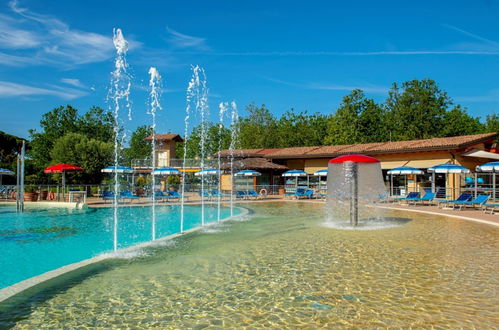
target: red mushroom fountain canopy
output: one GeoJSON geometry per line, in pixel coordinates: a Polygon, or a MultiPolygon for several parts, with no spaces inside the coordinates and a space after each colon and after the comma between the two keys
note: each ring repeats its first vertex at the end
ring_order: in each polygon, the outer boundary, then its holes
{"type": "Polygon", "coordinates": [[[363,163],[379,163],[379,160],[373,157],[368,156],[360,154],[350,154],[346,155],[340,156],[330,160],[329,163],[342,163],[346,162],[363,163]]]}

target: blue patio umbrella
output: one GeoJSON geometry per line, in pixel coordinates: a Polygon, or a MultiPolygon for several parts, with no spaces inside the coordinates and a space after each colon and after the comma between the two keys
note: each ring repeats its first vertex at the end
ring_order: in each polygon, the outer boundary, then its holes
{"type": "Polygon", "coordinates": [[[390,175],[390,195],[393,196],[393,175],[405,175],[406,177],[406,187],[407,185],[407,175],[420,175],[424,173],[421,169],[416,168],[407,166],[402,166],[404,167],[399,167],[392,169],[386,172],[390,175]]]}
{"type": "Polygon", "coordinates": [[[5,175],[12,175],[16,174],[12,171],[8,169],[0,168],[0,186],[2,183],[2,176],[5,175]]]}
{"type": "Polygon", "coordinates": [[[432,173],[432,192],[435,192],[435,174],[455,174],[470,173],[469,169],[457,164],[442,164],[440,165],[434,166],[430,168],[428,168],[428,172],[432,173]]]}
{"type": "Polygon", "coordinates": [[[219,169],[213,168],[206,168],[208,169],[204,169],[195,173],[195,176],[203,176],[218,175],[220,171],[219,169]]]}
{"type": "Polygon", "coordinates": [[[492,173],[492,196],[494,201],[495,201],[496,195],[496,173],[499,172],[499,161],[494,161],[496,162],[491,162],[480,165],[476,167],[476,171],[479,172],[487,172],[492,173]]]}
{"type": "Polygon", "coordinates": [[[328,169],[321,169],[323,170],[319,170],[313,173],[314,176],[327,176],[328,174],[328,169]]]}
{"type": "Polygon", "coordinates": [[[117,165],[119,166],[109,166],[101,170],[102,173],[121,173],[130,174],[134,172],[135,171],[131,168],[125,166],[121,166],[117,165]]]}
{"type": "MultiPolygon", "coordinates": [[[[321,169],[323,170],[319,170],[313,173],[314,176],[325,177],[327,177],[328,173],[328,169],[321,169]]],[[[321,178],[319,178],[319,190],[322,191],[321,180],[321,178]]]]}
{"type": "Polygon", "coordinates": [[[307,175],[306,171],[294,169],[293,170],[289,170],[283,173],[282,174],[283,177],[295,177],[296,179],[295,184],[295,188],[297,188],[298,184],[298,177],[306,177],[307,175]]]}
{"type": "Polygon", "coordinates": [[[178,169],[170,167],[161,167],[163,168],[158,168],[154,170],[152,174],[155,175],[180,175],[180,171],[178,169]]]}
{"type": "MultiPolygon", "coordinates": [[[[245,177],[251,177],[260,176],[261,174],[260,172],[252,170],[242,170],[235,173],[234,176],[245,177]]],[[[249,181],[247,181],[247,185],[246,190],[249,190],[249,181]]]]}

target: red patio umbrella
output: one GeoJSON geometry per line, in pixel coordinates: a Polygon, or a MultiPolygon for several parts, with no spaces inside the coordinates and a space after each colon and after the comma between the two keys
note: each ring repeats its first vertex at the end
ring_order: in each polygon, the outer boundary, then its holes
{"type": "Polygon", "coordinates": [[[62,179],[63,195],[64,197],[65,185],[65,172],[70,171],[82,171],[84,170],[80,167],[75,165],[69,164],[56,164],[58,165],[54,165],[47,167],[44,171],[44,173],[62,173],[62,179]]]}

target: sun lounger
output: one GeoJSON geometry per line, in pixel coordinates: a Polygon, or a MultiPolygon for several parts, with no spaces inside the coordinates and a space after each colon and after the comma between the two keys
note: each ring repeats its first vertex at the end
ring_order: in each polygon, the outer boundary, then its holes
{"type": "Polygon", "coordinates": [[[252,190],[248,190],[247,192],[246,190],[246,196],[249,198],[253,198],[255,199],[260,197],[260,196],[256,191],[252,190]]]}
{"type": "Polygon", "coordinates": [[[418,192],[410,192],[409,194],[404,197],[394,198],[394,200],[399,202],[400,205],[403,202],[405,202],[420,198],[420,193],[418,192]]]}
{"type": "Polygon", "coordinates": [[[247,197],[247,195],[245,191],[236,191],[236,198],[239,198],[243,199],[247,197]]]}
{"type": "Polygon", "coordinates": [[[314,191],[311,189],[297,189],[297,190],[293,196],[297,198],[297,199],[304,198],[309,198],[309,199],[313,197],[314,191]]]}
{"type": "Polygon", "coordinates": [[[120,198],[124,200],[130,200],[131,203],[133,200],[137,200],[141,198],[140,197],[133,195],[130,191],[126,190],[124,190],[120,192],[120,198]]]}
{"type": "Polygon", "coordinates": [[[205,198],[209,199],[209,201],[212,197],[212,193],[211,195],[209,191],[199,191],[198,193],[200,197],[204,199],[205,198]]]}
{"type": "Polygon", "coordinates": [[[484,203],[482,206],[483,209],[485,213],[494,214],[495,214],[496,209],[499,209],[499,204],[495,203],[484,203]]]}
{"type": "Polygon", "coordinates": [[[155,200],[162,201],[168,201],[169,199],[169,195],[164,193],[160,190],[155,190],[154,193],[155,200]]]}
{"type": "Polygon", "coordinates": [[[487,202],[490,196],[488,195],[478,195],[475,199],[454,204],[454,209],[459,208],[461,211],[463,207],[468,207],[475,208],[480,207],[487,202]]]}
{"type": "Polygon", "coordinates": [[[211,192],[211,196],[214,197],[218,197],[216,198],[220,197],[221,198],[226,197],[230,197],[230,194],[225,194],[221,192],[217,189],[213,189],[211,192]]]}
{"type": "Polygon", "coordinates": [[[407,201],[408,205],[413,205],[415,206],[420,203],[421,204],[428,204],[432,203],[436,195],[436,193],[430,192],[426,192],[424,196],[420,198],[415,198],[407,201]]]}
{"type": "Polygon", "coordinates": [[[439,200],[437,203],[437,207],[441,208],[452,205],[456,203],[459,203],[467,201],[471,199],[472,198],[472,194],[468,193],[463,193],[455,200],[439,200]]]}
{"type": "Polygon", "coordinates": [[[182,197],[187,200],[188,198],[188,196],[184,196],[179,193],[178,191],[172,190],[170,191],[168,191],[169,198],[172,199],[180,200],[182,197]]]}
{"type": "MultiPolygon", "coordinates": [[[[104,201],[105,202],[109,200],[110,201],[114,201],[115,197],[115,196],[114,192],[110,191],[103,191],[102,198],[104,201]]],[[[119,196],[118,199],[119,201],[119,196]]]]}

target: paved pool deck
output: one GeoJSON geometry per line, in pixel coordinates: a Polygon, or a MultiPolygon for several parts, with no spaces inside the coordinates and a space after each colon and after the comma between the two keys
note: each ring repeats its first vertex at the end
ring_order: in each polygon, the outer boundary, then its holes
{"type": "MultiPolygon", "coordinates": [[[[485,213],[481,210],[467,209],[463,210],[441,209],[436,206],[424,205],[413,206],[401,205],[394,203],[387,203],[377,206],[382,208],[437,215],[445,216],[463,220],[471,221],[494,226],[499,228],[499,213],[495,214],[489,214],[485,213]]],[[[325,200],[313,199],[295,199],[281,195],[270,195],[263,198],[253,199],[234,199],[234,203],[242,204],[249,203],[276,202],[301,203],[317,203],[322,204],[325,200]]],[[[106,202],[100,198],[96,197],[91,197],[87,199],[87,207],[94,208],[111,207],[113,204],[109,201],[106,202]]],[[[151,199],[146,197],[124,203],[120,203],[119,206],[152,206],[151,199]]],[[[192,195],[185,204],[197,204],[201,202],[200,197],[192,195]]],[[[178,205],[179,201],[160,201],[156,205],[178,205]]],[[[59,203],[55,202],[43,202],[43,206],[63,206],[60,204],[70,204],[68,203],[59,203]]],[[[218,204],[218,199],[205,200],[205,204],[218,204]]],[[[225,205],[230,204],[230,199],[226,197],[220,201],[225,205]]],[[[26,202],[38,206],[42,206],[41,202],[26,202]]],[[[0,204],[7,203],[15,204],[15,202],[0,202],[0,204]]]]}

